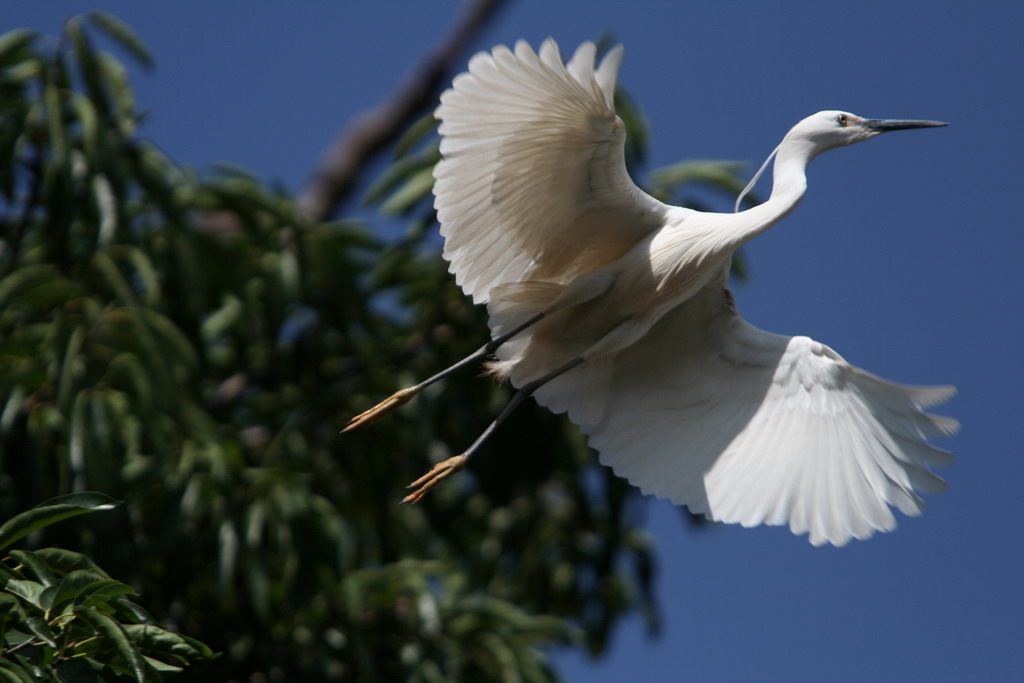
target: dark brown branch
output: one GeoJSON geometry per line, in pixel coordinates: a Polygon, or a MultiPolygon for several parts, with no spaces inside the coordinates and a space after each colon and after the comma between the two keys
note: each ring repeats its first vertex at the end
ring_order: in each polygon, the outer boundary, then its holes
{"type": "Polygon", "coordinates": [[[302,214],[314,221],[329,220],[349,197],[368,161],[394,140],[418,116],[434,104],[441,85],[456,59],[462,55],[480,29],[484,26],[504,0],[475,0],[469,4],[448,35],[428,53],[420,66],[407,76],[387,100],[355,117],[335,139],[298,201],[298,207],[302,214]]]}

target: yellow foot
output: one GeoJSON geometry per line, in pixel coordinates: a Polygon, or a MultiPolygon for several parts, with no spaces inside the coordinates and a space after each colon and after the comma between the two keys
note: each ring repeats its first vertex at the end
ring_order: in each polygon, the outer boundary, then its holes
{"type": "Polygon", "coordinates": [[[402,389],[387,398],[368,410],[350,419],[346,427],[340,433],[344,433],[355,429],[362,426],[370,425],[380,417],[394,409],[406,403],[414,397],[420,391],[419,387],[414,386],[402,389]]]}
{"type": "Polygon", "coordinates": [[[410,484],[407,488],[415,490],[403,499],[402,503],[415,503],[419,501],[434,487],[450,475],[464,468],[469,458],[465,455],[457,455],[434,465],[427,473],[410,484]]]}

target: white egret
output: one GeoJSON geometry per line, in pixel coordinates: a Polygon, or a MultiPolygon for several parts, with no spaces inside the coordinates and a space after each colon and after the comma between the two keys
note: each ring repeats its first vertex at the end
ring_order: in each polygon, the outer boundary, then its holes
{"type": "Polygon", "coordinates": [[[947,125],[941,122],[867,119],[842,111],[821,111],[797,123],[775,150],[773,191],[765,203],[736,213],[707,213],[663,204],[634,186],[624,165],[624,125],[614,112],[613,94],[623,49],[612,48],[595,71],[595,45],[585,42],[566,65],[550,38],[536,54],[525,42],[476,54],[437,107],[443,159],[436,165],[434,190],[446,257],[459,285],[476,303],[487,303],[492,341],[470,357],[421,384],[400,391],[352,420],[346,430],[367,424],[453,370],[495,353],[490,371],[519,389],[507,408],[466,452],[438,464],[412,485],[407,501],[416,501],[440,481],[461,468],[513,408],[528,396],[578,424],[604,463],[646,493],[665,498],[715,520],[747,526],[787,524],[795,534],[809,533],[811,543],[841,545],[896,526],[890,505],[913,516],[925,505],[916,492],[938,492],[946,486],[929,468],[950,463],[952,456],[924,441],[955,432],[958,422],[923,411],[953,396],[953,387],[915,387],[891,383],[850,365],[830,347],[806,337],[777,335],[754,328],[738,315],[727,281],[732,252],[791,212],[806,192],[806,165],[821,152],[872,138],[886,131],[947,125]]]}

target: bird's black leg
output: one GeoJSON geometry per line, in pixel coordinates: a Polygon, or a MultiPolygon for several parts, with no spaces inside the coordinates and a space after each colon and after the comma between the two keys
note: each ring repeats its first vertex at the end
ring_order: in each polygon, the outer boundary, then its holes
{"type": "Polygon", "coordinates": [[[426,387],[442,379],[452,373],[466,366],[476,362],[495,352],[502,345],[513,337],[534,324],[544,317],[545,313],[539,313],[507,333],[492,340],[470,355],[431,377],[415,385],[401,389],[368,410],[352,418],[341,432],[344,433],[371,424],[380,417],[394,409],[406,403],[426,387]]]}
{"type": "Polygon", "coordinates": [[[483,444],[523,401],[532,395],[539,387],[584,362],[584,357],[579,357],[549,373],[522,386],[514,395],[498,416],[463,453],[436,464],[425,474],[406,487],[414,490],[404,498],[402,502],[415,503],[422,499],[433,487],[452,474],[464,468],[469,459],[478,452],[483,444]]]}

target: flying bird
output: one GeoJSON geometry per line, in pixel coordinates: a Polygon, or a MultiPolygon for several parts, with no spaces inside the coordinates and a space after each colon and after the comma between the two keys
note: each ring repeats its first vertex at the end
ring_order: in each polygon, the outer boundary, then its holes
{"type": "Polygon", "coordinates": [[[440,123],[442,160],[436,165],[434,193],[446,258],[461,290],[488,310],[491,340],[471,356],[416,386],[405,388],[350,421],[345,431],[368,424],[452,371],[489,357],[489,371],[518,390],[504,411],[467,451],[438,464],[410,486],[412,503],[465,464],[510,412],[528,396],[579,425],[604,464],[642,490],[725,523],[786,525],[815,544],[842,545],[897,526],[891,507],[918,516],[925,506],[918,493],[939,493],[946,484],[929,469],[950,463],[954,457],[926,441],[956,432],[957,421],[924,412],[955,394],[952,386],[908,386],[887,381],[851,365],[829,346],[804,336],[786,336],[762,331],[740,318],[727,280],[733,252],[792,212],[805,194],[807,165],[820,153],[897,130],[944,126],[943,122],[864,118],[845,111],[820,111],[795,124],[774,151],[772,195],[763,204],[731,213],[704,212],[664,204],[640,190],[628,176],[624,156],[625,129],[614,109],[615,82],[623,54],[621,45],[610,50],[595,69],[596,45],[584,42],[566,64],[551,38],[536,52],[525,42],[476,54],[442,97],[435,114],[440,123]]]}

